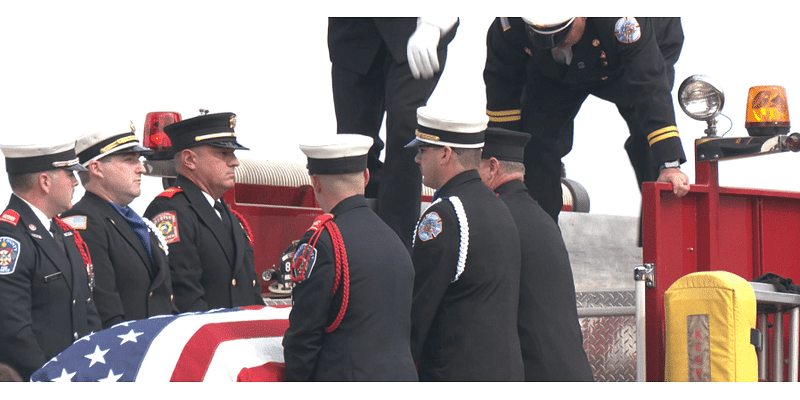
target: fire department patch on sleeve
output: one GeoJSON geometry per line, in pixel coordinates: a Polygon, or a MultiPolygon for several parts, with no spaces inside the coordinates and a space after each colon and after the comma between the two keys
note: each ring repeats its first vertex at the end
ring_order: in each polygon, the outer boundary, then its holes
{"type": "Polygon", "coordinates": [[[425,241],[433,239],[439,235],[442,231],[442,221],[440,217],[437,212],[431,212],[426,214],[419,224],[419,226],[417,230],[417,234],[420,240],[425,241]]]}
{"type": "Polygon", "coordinates": [[[85,230],[87,226],[87,216],[83,215],[74,215],[76,216],[65,217],[61,219],[73,229],[85,230]]]}
{"type": "Polygon", "coordinates": [[[178,226],[177,217],[175,212],[170,211],[168,212],[163,212],[155,216],[152,221],[161,232],[165,239],[167,244],[171,244],[180,240],[178,226]]]}
{"type": "Polygon", "coordinates": [[[17,264],[20,248],[20,243],[16,239],[6,236],[0,237],[0,275],[8,275],[13,273],[17,264]]]}
{"type": "Polygon", "coordinates": [[[615,23],[615,35],[618,41],[625,44],[630,44],[638,41],[641,37],[641,29],[639,24],[635,17],[622,17],[615,23]]]}
{"type": "Polygon", "coordinates": [[[317,252],[317,248],[309,248],[308,243],[302,243],[297,249],[294,254],[292,261],[292,274],[294,282],[301,282],[309,277],[313,269],[316,260],[317,252]]]}

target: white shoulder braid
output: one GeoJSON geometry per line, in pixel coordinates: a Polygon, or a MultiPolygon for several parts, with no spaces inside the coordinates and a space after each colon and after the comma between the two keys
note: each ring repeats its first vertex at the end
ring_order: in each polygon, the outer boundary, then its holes
{"type": "Polygon", "coordinates": [[[143,217],[142,218],[150,230],[155,234],[159,241],[166,255],[168,255],[168,245],[164,236],[160,229],[153,223],[147,218],[143,217]]]}
{"type": "Polygon", "coordinates": [[[456,273],[451,282],[452,283],[456,282],[462,274],[465,268],[469,244],[469,227],[467,217],[462,203],[459,198],[455,196],[443,198],[437,199],[428,206],[420,219],[420,220],[415,228],[414,235],[412,239],[412,247],[416,244],[417,232],[418,228],[424,217],[430,208],[444,199],[446,199],[453,204],[459,225],[459,253],[456,268],[456,273]]]}

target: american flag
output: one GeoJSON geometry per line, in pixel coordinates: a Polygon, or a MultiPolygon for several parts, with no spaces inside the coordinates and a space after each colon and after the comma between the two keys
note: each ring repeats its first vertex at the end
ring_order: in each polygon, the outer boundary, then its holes
{"type": "Polygon", "coordinates": [[[123,322],[112,327],[81,338],[48,362],[31,376],[31,382],[82,382],[93,381],[182,382],[279,381],[283,380],[283,358],[282,337],[288,326],[289,307],[255,306],[249,307],[213,310],[206,312],[152,317],[147,319],[123,322]]]}

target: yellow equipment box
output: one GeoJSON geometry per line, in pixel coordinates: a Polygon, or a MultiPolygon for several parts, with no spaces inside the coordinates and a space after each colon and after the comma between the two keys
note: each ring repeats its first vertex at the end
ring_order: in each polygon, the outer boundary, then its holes
{"type": "Polygon", "coordinates": [[[676,382],[756,382],[758,378],[758,363],[755,349],[751,341],[751,331],[756,327],[756,301],[754,292],[748,281],[734,274],[724,271],[691,273],[677,280],[665,293],[666,353],[665,380],[676,382]]]}

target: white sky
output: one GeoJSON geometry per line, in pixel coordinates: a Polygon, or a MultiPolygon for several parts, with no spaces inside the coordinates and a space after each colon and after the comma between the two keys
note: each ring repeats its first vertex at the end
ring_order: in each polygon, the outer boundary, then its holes
{"type": "MultiPolygon", "coordinates": [[[[180,111],[184,118],[195,116],[201,107],[214,112],[228,111],[237,113],[237,136],[251,151],[236,153],[241,158],[305,162],[297,144],[335,131],[326,36],[328,14],[348,15],[347,6],[306,15],[313,4],[291,5],[280,11],[266,2],[247,1],[103,2],[0,2],[0,143],[63,142],[107,126],[126,126],[130,119],[141,133],[147,111],[180,111]]],[[[742,12],[703,10],[703,16],[689,16],[688,6],[671,13],[682,15],[686,41],[676,69],[675,93],[682,79],[694,74],[710,75],[726,94],[724,113],[733,120],[733,129],[727,136],[747,136],[743,126],[746,97],[749,86],[775,84],[786,87],[791,113],[800,105],[800,83],[794,62],[798,59],[796,21],[780,8],[742,12]]],[[[568,177],[581,183],[589,191],[592,213],[637,216],[641,198],[623,146],[628,129],[612,104],[590,97],[576,120],[574,150],[564,159],[568,177]]],[[[493,18],[473,9],[462,18],[456,37],[451,44],[445,72],[429,104],[454,104],[484,109],[485,99],[482,71],[485,60],[485,34],[493,18]]],[[[721,163],[720,168],[721,185],[800,191],[800,184],[794,176],[800,155],[788,153],[721,163]]],[[[687,118],[675,103],[677,122],[689,162],[682,167],[694,183],[693,140],[701,136],[706,124],[687,118]]],[[[160,180],[149,178],[144,181],[144,194],[132,204],[140,213],[161,189],[160,180]]],[[[4,176],[0,184],[0,200],[4,205],[10,193],[4,176]]],[[[722,118],[719,123],[720,133],[727,129],[728,121],[722,118]]],[[[519,16],[524,8],[503,9],[519,16]]],[[[78,201],[84,192],[78,187],[73,201],[78,201]]]]}

